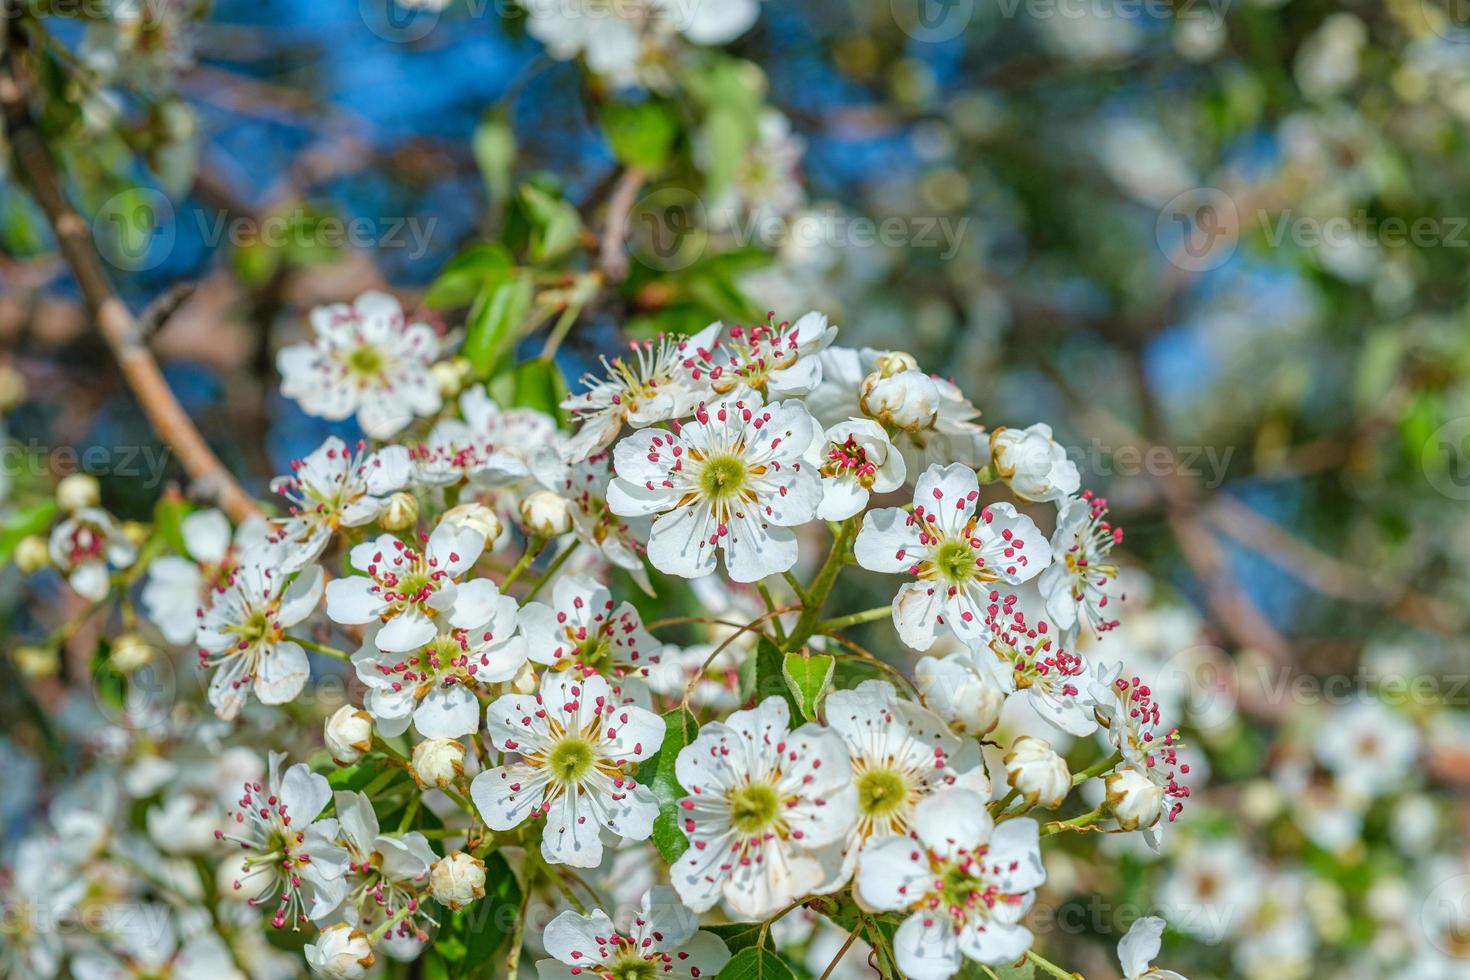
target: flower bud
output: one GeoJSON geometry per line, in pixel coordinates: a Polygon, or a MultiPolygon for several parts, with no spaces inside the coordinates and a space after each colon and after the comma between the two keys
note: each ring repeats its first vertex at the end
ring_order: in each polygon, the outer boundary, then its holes
{"type": "Polygon", "coordinates": [[[1023,430],[999,428],[991,433],[990,442],[992,461],[997,473],[1018,497],[1032,501],[1050,501],[1064,498],[1076,492],[1080,485],[1080,477],[1074,463],[1067,458],[1066,451],[1053,440],[1051,428],[1042,422],[1023,430]]]}
{"type": "Polygon", "coordinates": [[[455,851],[437,862],[430,871],[430,891],[435,900],[451,910],[455,911],[484,896],[486,875],[484,862],[473,856],[460,851],[455,851]]]}
{"type": "Polygon", "coordinates": [[[912,432],[923,430],[933,426],[937,418],[941,393],[931,377],[918,370],[905,370],[886,376],[880,369],[867,376],[860,389],[860,405],[864,413],[887,427],[912,432]]]}
{"type": "Polygon", "coordinates": [[[413,774],[419,787],[435,786],[442,789],[447,788],[463,773],[463,763],[466,752],[465,746],[455,739],[439,738],[424,741],[415,746],[412,757],[413,774]]]}
{"type": "Polygon", "coordinates": [[[145,544],[151,535],[151,530],[147,525],[136,521],[125,521],[121,526],[121,532],[124,538],[134,546],[140,548],[145,544]]]}
{"type": "Polygon", "coordinates": [[[915,674],[916,685],[926,707],[948,723],[951,728],[961,735],[982,736],[996,728],[1005,702],[1005,694],[984,678],[971,660],[964,654],[955,653],[940,659],[925,656],[918,663],[915,674]]]}
{"type": "Polygon", "coordinates": [[[1145,775],[1132,768],[1123,768],[1107,776],[1105,782],[1107,806],[1122,828],[1127,831],[1151,828],[1162,818],[1164,797],[1163,789],[1145,775]]]}
{"type": "Polygon", "coordinates": [[[386,531],[400,531],[413,527],[417,523],[419,515],[419,503],[414,495],[405,491],[392,494],[379,518],[379,525],[386,531]]]}
{"type": "Polygon", "coordinates": [[[55,676],[59,669],[59,658],[56,650],[35,646],[22,646],[14,650],[13,655],[17,668],[23,677],[34,680],[55,676]]]}
{"type": "Polygon", "coordinates": [[[0,368],[0,414],[8,413],[26,400],[27,392],[27,386],[24,378],[11,364],[2,364],[0,368]]]}
{"type": "Polygon", "coordinates": [[[375,961],[375,955],[367,934],[343,922],[322,928],[314,944],[306,944],[305,957],[308,963],[316,973],[331,980],[356,980],[365,976],[375,961]]]}
{"type": "Polygon", "coordinates": [[[370,748],[373,731],[372,718],[368,713],[351,705],[343,705],[327,720],[324,727],[324,741],[330,755],[339,766],[355,765],[370,748]]]}
{"type": "Polygon", "coordinates": [[[17,545],[14,555],[14,561],[19,570],[24,574],[34,574],[49,565],[49,552],[48,545],[45,539],[36,535],[29,535],[22,539],[17,545]]]}
{"type": "Polygon", "coordinates": [[[550,491],[541,490],[532,493],[521,501],[520,512],[523,524],[529,533],[542,538],[555,538],[572,530],[571,506],[564,498],[550,491]]]}
{"type": "Polygon", "coordinates": [[[1064,760],[1053,750],[1047,741],[1029,736],[1017,737],[1004,759],[1008,784],[1020,793],[1028,805],[1055,808],[1065,799],[1072,786],[1072,777],[1064,760]]]}
{"type": "Polygon", "coordinates": [[[511,683],[512,690],[516,693],[523,694],[534,694],[539,690],[540,680],[535,664],[529,661],[522,665],[511,683]]]}
{"type": "Polygon", "coordinates": [[[900,373],[919,370],[919,365],[917,359],[907,352],[899,351],[891,351],[880,354],[876,359],[874,365],[875,371],[884,378],[888,378],[900,373]]]}
{"type": "Polygon", "coordinates": [[[479,503],[467,503],[456,506],[445,513],[441,519],[441,523],[477,531],[485,538],[487,549],[503,532],[503,525],[497,513],[491,508],[479,503]]]}
{"type": "Polygon", "coordinates": [[[68,513],[100,505],[100,485],[93,476],[83,473],[74,473],[62,479],[58,484],[56,490],[56,500],[63,511],[68,513]]]}
{"type": "Polygon", "coordinates": [[[117,637],[112,644],[109,660],[112,666],[124,673],[131,673],[149,663],[155,655],[155,651],[140,635],[129,633],[117,637]]]}
{"type": "Polygon", "coordinates": [[[447,400],[455,398],[462,390],[465,378],[465,373],[456,361],[438,361],[430,367],[431,376],[437,387],[441,396],[447,400]]]}

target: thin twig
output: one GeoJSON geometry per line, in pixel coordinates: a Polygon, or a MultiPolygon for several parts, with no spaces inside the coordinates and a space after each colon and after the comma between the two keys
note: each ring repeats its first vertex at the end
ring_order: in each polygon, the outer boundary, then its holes
{"type": "Polygon", "coordinates": [[[629,269],[626,241],[631,213],[647,177],[639,168],[631,167],[622,172],[609,200],[599,256],[599,267],[606,281],[610,284],[620,283],[627,277],[629,269]]]}
{"type": "Polygon", "coordinates": [[[161,369],[144,342],[138,323],[111,286],[86,222],[67,202],[55,163],[32,115],[18,65],[18,54],[27,44],[22,5],[15,0],[3,0],[5,44],[0,46],[0,103],[7,136],[24,182],[47,217],[61,251],[102,334],[114,354],[123,375],[158,435],[170,446],[193,481],[195,494],[216,503],[238,522],[258,512],[257,506],[213,452],[168,386],[161,369]]]}

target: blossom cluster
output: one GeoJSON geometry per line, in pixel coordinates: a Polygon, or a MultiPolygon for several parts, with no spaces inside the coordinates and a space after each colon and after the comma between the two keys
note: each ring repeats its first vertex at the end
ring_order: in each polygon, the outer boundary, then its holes
{"type": "Polygon", "coordinates": [[[487,861],[519,848],[518,888],[564,884],[556,868],[596,870],[631,848],[655,847],[662,860],[630,925],[571,911],[547,926],[543,947],[555,962],[611,974],[656,961],[675,976],[714,976],[731,954],[698,920],[716,907],[731,920],[768,921],[817,896],[845,896],[889,930],[872,939],[905,977],[945,979],[969,961],[999,965],[1036,955],[1024,919],[1046,877],[1041,840],[1071,830],[1158,836],[1181,811],[1189,769],[1147,683],[1078,648],[1117,625],[1112,549],[1123,537],[1044,426],[986,430],[963,393],[901,352],[846,349],[821,313],[635,343],[562,403],[573,432],[542,410],[500,406],[482,383],[467,383],[435,332],[381,293],[313,314],[308,339],[279,352],[284,391],[322,419],[356,418],[372,443],[330,438],[273,483],[280,510],[233,526],[218,510],[184,512],[167,555],[151,535],[113,520],[84,481],[61,489],[67,513],[29,564],[54,566],[80,596],[97,603],[138,588],[144,622],[114,643],[114,659],[133,672],[164,654],[151,644],[193,648],[220,738],[268,710],[293,713],[315,675],[350,667],[352,698],[323,721],[324,755],[291,765],[277,752],[207,803],[171,797],[157,811],[158,847],[213,813],[227,884],[275,928],[315,931],[304,957],[321,976],[358,977],[378,958],[415,959],[497,883],[487,861]],[[1027,734],[987,760],[988,738],[1010,701],[1025,701],[1063,738],[1099,732],[1102,760],[1076,777],[1046,739],[1027,734]],[[725,615],[688,618],[720,642],[678,646],[642,614],[682,586],[725,602],[725,615]],[[891,604],[847,615],[829,607],[844,573],[894,591],[891,604]],[[1041,823],[1032,813],[1061,809],[1088,780],[1105,785],[1102,802],[1081,816],[1041,823]],[[875,657],[844,632],[889,620],[899,643],[875,657]]]}

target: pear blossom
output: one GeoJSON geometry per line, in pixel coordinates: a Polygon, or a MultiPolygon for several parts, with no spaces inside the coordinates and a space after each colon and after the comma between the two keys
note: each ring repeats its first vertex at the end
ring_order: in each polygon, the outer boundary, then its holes
{"type": "Polygon", "coordinates": [[[456,911],[485,896],[486,871],[484,862],[470,854],[456,850],[436,862],[431,870],[430,889],[432,898],[452,911],[456,911]]]}
{"type": "Polygon", "coordinates": [[[578,463],[613,445],[625,426],[640,429],[662,422],[688,417],[708,395],[709,387],[695,380],[686,364],[695,353],[713,346],[721,326],[717,322],[689,337],[662,335],[656,340],[631,342],[628,355],[600,359],[606,374],[600,378],[589,373],[581,378],[586,390],[565,400],[561,407],[571,413],[580,428],[560,449],[564,462],[578,463]]]}
{"type": "Polygon", "coordinates": [[[388,446],[370,453],[360,441],[354,450],[334,435],[304,459],[291,463],[292,474],[274,479],[270,487],[289,501],[288,516],[274,522],[274,539],[281,545],[283,570],[294,571],[319,558],[339,530],[364,526],[378,519],[388,506],[392,494],[408,484],[412,471],[408,450],[400,446],[388,446]]]}
{"type": "Polygon", "coordinates": [[[841,521],[865,510],[872,493],[888,493],[901,487],[906,479],[906,466],[902,457],[894,448],[882,426],[870,419],[854,418],[830,427],[823,437],[813,442],[809,458],[822,477],[823,498],[816,515],[820,520],[841,521]]]}
{"type": "Polygon", "coordinates": [[[156,625],[170,644],[183,645],[193,640],[197,627],[197,610],[208,605],[216,589],[228,580],[243,553],[266,542],[269,526],[261,519],[250,519],[241,524],[238,531],[232,531],[227,517],[216,509],[206,509],[189,514],[181,520],[180,531],[187,554],[159,556],[151,562],[141,597],[148,619],[156,625]]]}
{"type": "Polygon", "coordinates": [[[99,948],[81,951],[70,962],[71,975],[77,980],[151,980],[158,977],[229,976],[234,970],[228,949],[218,935],[207,932],[181,936],[173,921],[168,907],[161,904],[146,904],[132,909],[132,915],[119,921],[126,923],[135,918],[141,925],[123,925],[111,931],[99,948]]]}
{"type": "Polygon", "coordinates": [[[545,489],[532,492],[522,499],[519,507],[523,526],[530,535],[547,539],[552,539],[571,532],[573,526],[571,507],[567,500],[554,492],[545,489]]]}
{"type": "Polygon", "coordinates": [[[1044,618],[1031,625],[1017,606],[1016,595],[1001,597],[997,593],[987,614],[990,639],[974,653],[981,668],[988,672],[993,682],[1008,696],[1023,691],[1039,716],[1063,732],[1076,736],[1086,736],[1097,730],[1098,724],[1095,711],[1096,693],[1084,658],[1060,648],[1044,618]]]}
{"type": "Polygon", "coordinates": [[[111,571],[131,566],[137,557],[137,550],[110,514],[97,507],[84,507],[74,512],[55,526],[49,540],[49,551],[52,564],[67,577],[68,584],[80,597],[99,603],[109,594],[111,571]]]}
{"type": "Polygon", "coordinates": [[[325,776],[313,773],[302,762],[292,766],[282,775],[283,753],[270,753],[266,783],[245,782],[228,830],[216,832],[217,838],[238,844],[245,854],[233,889],[248,893],[252,907],[276,903],[272,924],[276,927],[321,920],[338,908],[347,893],[346,873],[350,859],[349,852],[335,843],[340,828],[336,818],[317,819],[333,796],[325,776]]]}
{"type": "Polygon", "coordinates": [[[686,360],[686,366],[695,381],[709,386],[718,397],[755,402],[798,398],[811,392],[822,380],[822,363],[818,355],[832,343],[838,331],[822,313],[809,312],[793,323],[776,321],[774,313],[770,314],[766,323],[749,326],[736,325],[726,330],[718,323],[719,339],[711,348],[695,350],[686,360]]]}
{"type": "Polygon", "coordinates": [[[553,589],[551,605],[530,601],[520,611],[520,623],[531,661],[558,669],[597,673],[621,680],[631,677],[646,678],[660,665],[665,647],[647,632],[636,609],[628,601],[615,606],[608,588],[586,577],[574,576],[558,579],[553,589]]]}
{"type": "Polygon", "coordinates": [[[1047,614],[1067,636],[1075,636],[1084,617],[1097,633],[1109,630],[1118,626],[1118,620],[1107,618],[1110,597],[1105,586],[1118,575],[1119,567],[1108,559],[1112,548],[1122,541],[1123,531],[1107,521],[1107,501],[1086,490],[1080,497],[1072,498],[1059,507],[1057,526],[1051,539],[1052,562],[1039,579],[1038,585],[1046,601],[1047,614]]]}
{"type": "Polygon", "coordinates": [[[993,730],[999,722],[1006,696],[999,687],[989,679],[989,672],[983,673],[968,654],[954,653],[942,658],[922,657],[915,668],[915,683],[925,707],[946,721],[952,729],[962,735],[982,736],[993,730]]]}
{"type": "Polygon", "coordinates": [[[483,386],[476,385],[462,392],[458,401],[461,418],[446,418],[436,424],[425,441],[412,451],[416,480],[430,486],[450,486],[466,480],[495,485],[515,482],[530,475],[529,461],[537,447],[555,444],[557,437],[555,422],[546,414],[530,408],[502,409],[489,395],[483,386]]]}
{"type": "Polygon", "coordinates": [[[978,469],[989,461],[985,429],[974,421],[981,413],[951,381],[923,372],[911,354],[867,349],[857,350],[834,345],[821,352],[822,383],[804,399],[809,408],[822,424],[829,426],[852,417],[867,417],[882,424],[905,461],[909,479],[916,479],[929,465],[959,462],[978,469]]]}
{"type": "Polygon", "coordinates": [[[446,738],[429,738],[414,745],[411,763],[411,770],[417,784],[421,787],[435,787],[447,790],[463,773],[463,764],[466,754],[465,744],[456,739],[446,738]]]}
{"type": "Polygon", "coordinates": [[[1105,798],[1109,814],[1116,819],[1120,828],[1125,831],[1141,830],[1152,845],[1158,839],[1151,833],[1163,818],[1164,790],[1146,774],[1130,766],[1123,766],[1104,778],[1105,798]]]}
{"type": "Polygon", "coordinates": [[[765,919],[800,896],[840,885],[841,852],[832,846],[851,834],[858,819],[858,791],[845,743],[836,732],[810,723],[791,731],[787,702],[771,696],[749,710],[735,711],[725,721],[706,724],[692,743],[681,749],[676,759],[676,779],[691,794],[679,802],[690,847],[672,868],[672,884],[686,906],[699,913],[707,910],[723,899],[735,918],[754,920],[765,919]]]}
{"type": "Polygon", "coordinates": [[[1013,743],[1004,760],[1008,784],[1019,792],[1028,805],[1052,809],[1060,805],[1072,788],[1072,776],[1064,760],[1055,752],[1047,741],[1030,736],[1020,736],[1013,743]]]}
{"type": "Polygon", "coordinates": [[[570,980],[582,976],[667,978],[673,980],[712,980],[731,958],[723,941],[713,933],[698,930],[698,917],[682,905],[671,888],[655,887],[646,892],[626,929],[621,929],[599,908],[586,915],[566,909],[547,925],[542,943],[552,958],[537,962],[539,980],[570,980]]]}
{"type": "MultiPolygon", "coordinates": [[[[480,714],[479,695],[515,677],[527,660],[528,645],[517,629],[519,615],[514,599],[501,594],[490,579],[478,579],[465,584],[446,611],[437,611],[438,621],[431,621],[432,636],[420,644],[413,637],[391,645],[409,647],[401,652],[384,650],[382,639],[388,628],[368,627],[362,647],[351,658],[359,679],[369,689],[364,705],[383,734],[392,738],[411,726],[425,738],[457,738],[477,731],[480,714]]],[[[477,532],[463,531],[468,535],[478,540],[477,532]]]]}
{"type": "Polygon", "coordinates": [[[473,568],[484,548],[484,539],[477,531],[440,523],[419,550],[388,533],[356,546],[348,553],[353,568],[367,573],[336,579],[326,587],[326,611],[332,621],[346,625],[383,624],[371,640],[376,649],[385,653],[406,653],[431,643],[446,625],[455,629],[474,629],[497,615],[501,597],[495,584],[487,579],[474,579],[461,583],[457,580],[473,568]]]}
{"type": "Polygon", "coordinates": [[[726,43],[746,32],[757,21],[760,0],[723,0],[719,3],[688,3],[683,0],[645,0],[641,2],[607,4],[593,0],[525,0],[528,33],[545,44],[551,57],[562,61],[584,56],[589,70],[620,86],[666,86],[672,83],[666,63],[672,58],[679,35],[696,44],[717,45],[726,43]]]}
{"type": "Polygon", "coordinates": [[[987,965],[1014,963],[1030,949],[1033,935],[1020,923],[1046,876],[1039,853],[1039,826],[1028,818],[1014,818],[997,826],[988,811],[984,797],[966,788],[948,788],[918,803],[910,836],[875,839],[862,851],[855,883],[855,895],[866,908],[882,911],[912,911],[893,936],[898,968],[911,980],[945,980],[959,971],[966,959],[987,965]]]}
{"type": "Polygon", "coordinates": [[[916,580],[901,587],[893,603],[893,620],[904,643],[919,651],[928,650],[943,632],[950,632],[971,644],[989,638],[987,607],[992,604],[995,584],[1019,584],[1039,574],[1050,559],[1043,537],[1032,521],[1007,502],[978,507],[978,478],[971,468],[958,463],[942,468],[932,465],[917,481],[912,514],[896,507],[867,514],[854,546],[858,563],[873,571],[911,574],[916,580]]]}
{"type": "Polygon", "coordinates": [[[1187,980],[1183,976],[1173,971],[1154,969],[1151,964],[1161,948],[1161,938],[1167,922],[1163,919],[1155,916],[1140,918],[1134,921],[1128,932],[1118,944],[1118,956],[1125,980],[1187,980]]]}
{"type": "Polygon", "coordinates": [[[397,299],[384,293],[369,291],[350,304],[334,304],[313,309],[310,319],[313,336],[307,343],[282,348],[277,358],[282,394],[298,402],[307,414],[331,420],[343,420],[355,415],[360,428],[373,439],[388,439],[404,429],[413,419],[437,413],[443,403],[429,367],[439,354],[440,342],[433,329],[424,323],[408,323],[397,299]]]}
{"type": "Polygon", "coordinates": [[[62,512],[70,513],[81,510],[99,507],[101,502],[101,487],[96,477],[88,473],[78,472],[63,477],[57,484],[55,491],[55,499],[62,512]]]}
{"type": "Polygon", "coordinates": [[[1064,499],[1076,493],[1080,486],[1080,477],[1075,463],[1068,459],[1065,449],[1053,441],[1051,426],[1044,423],[1037,423],[1023,430],[998,428],[990,434],[991,460],[996,472],[1020,499],[1040,502],[1064,499]]]}
{"type": "Polygon", "coordinates": [[[304,954],[308,964],[317,974],[329,980],[362,980],[377,960],[367,934],[345,923],[337,923],[324,928],[316,938],[316,942],[307,944],[304,948],[304,954]]]}
{"type": "Polygon", "coordinates": [[[797,537],[792,529],[811,520],[822,497],[819,475],[803,458],[817,432],[816,423],[800,402],[776,402],[764,407],[734,400],[701,407],[692,421],[677,432],[641,430],[622,440],[613,451],[616,476],[606,493],[610,510],[622,516],[655,516],[648,542],[648,558],[661,571],[693,579],[715,571],[717,551],[723,551],[728,575],[737,582],[751,582],[792,568],[798,557],[797,537]]]}
{"type": "Polygon", "coordinates": [[[196,638],[201,668],[214,668],[207,695],[219,718],[235,719],[252,690],[263,704],[285,704],[299,695],[309,677],[309,664],[305,649],[285,635],[288,629],[304,621],[315,610],[323,591],[323,572],[314,564],[293,576],[282,571],[271,549],[254,549],[243,556],[239,565],[216,591],[208,608],[200,608],[196,638]]]}
{"type": "Polygon", "coordinates": [[[1368,799],[1384,796],[1405,783],[1415,768],[1421,749],[1421,739],[1415,724],[1408,717],[1376,700],[1355,703],[1333,711],[1329,721],[1321,726],[1314,741],[1315,754],[1320,763],[1335,775],[1343,787],[1368,799]]]}
{"type": "Polygon", "coordinates": [[[399,834],[381,834],[378,819],[370,800],[362,793],[338,791],[334,796],[339,832],[338,842],[348,855],[346,896],[341,907],[346,921],[351,926],[371,932],[386,921],[399,917],[387,935],[401,941],[427,941],[426,925],[434,924],[419,907],[419,894],[427,885],[430,872],[437,859],[424,835],[415,831],[399,834]]]}
{"type": "Polygon", "coordinates": [[[857,797],[857,821],[844,841],[842,870],[830,886],[837,887],[850,877],[864,843],[879,836],[907,836],[917,803],[932,793],[957,783],[963,768],[966,783],[989,789],[974,742],[962,741],[942,720],[918,704],[899,699],[896,689],[886,681],[866,680],[853,689],[833,691],[824,702],[827,724],[847,745],[857,797]]]}
{"type": "Polygon", "coordinates": [[[649,520],[637,518],[627,519],[613,513],[608,506],[606,496],[612,473],[612,453],[598,451],[575,463],[564,463],[556,450],[547,447],[533,457],[531,466],[535,477],[543,487],[561,496],[569,504],[572,530],[583,545],[594,549],[610,564],[629,572],[646,592],[653,592],[642,556],[649,520]]]}
{"type": "Polygon", "coordinates": [[[373,731],[373,720],[371,715],[351,705],[343,705],[324,724],[324,742],[332,758],[338,765],[347,766],[355,764],[370,750],[373,731]]]}
{"type": "Polygon", "coordinates": [[[720,228],[735,227],[742,216],[750,216],[755,223],[788,219],[802,208],[806,198],[801,176],[801,165],[806,142],[794,132],[790,119],[782,112],[769,108],[761,112],[757,123],[755,140],[736,165],[727,186],[709,208],[712,223],[720,228]]]}
{"type": "MultiPolygon", "coordinates": [[[[1122,676],[1122,664],[1100,665],[1091,689],[1095,717],[1107,727],[1107,739],[1121,755],[1125,765],[1143,776],[1153,785],[1161,812],[1166,810],[1169,823],[1178,819],[1191,792],[1181,779],[1190,773],[1191,765],[1180,757],[1180,744],[1177,728],[1160,732],[1161,712],[1153,699],[1151,689],[1136,676],[1129,678],[1122,676]]],[[[1153,827],[1157,820],[1130,821],[1114,806],[1114,813],[1127,830],[1142,828],[1149,844],[1158,850],[1159,831],[1153,827]]],[[[1153,810],[1153,794],[1132,792],[1126,802],[1146,816],[1153,810]]],[[[1108,783],[1110,802],[1115,789],[1120,793],[1133,788],[1123,779],[1108,783]]]]}
{"type": "Polygon", "coordinates": [[[603,856],[602,831],[617,839],[644,840],[650,836],[659,805],[651,791],[628,775],[627,764],[645,759],[657,751],[664,737],[665,723],[651,711],[619,702],[605,678],[573,672],[546,671],[536,695],[509,694],[498,699],[487,708],[486,725],[490,741],[498,751],[515,754],[505,764],[482,772],[471,782],[470,795],[489,829],[506,831],[540,815],[546,819],[540,850],[548,862],[579,867],[597,867],[603,856]]]}

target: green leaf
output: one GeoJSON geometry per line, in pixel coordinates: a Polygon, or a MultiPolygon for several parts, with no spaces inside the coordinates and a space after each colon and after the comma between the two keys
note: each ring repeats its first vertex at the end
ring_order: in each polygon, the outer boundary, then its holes
{"type": "Polygon", "coordinates": [[[552,261],[563,256],[576,245],[582,229],[581,219],[576,209],[568,203],[532,185],[526,185],[520,189],[520,198],[525,214],[531,225],[530,248],[532,258],[538,262],[552,261]]]}
{"type": "MultiPolygon", "coordinates": [[[[748,923],[743,922],[706,926],[701,926],[701,930],[713,933],[722,940],[732,955],[755,946],[760,941],[763,923],[759,922],[748,923]]],[[[769,942],[769,932],[766,940],[769,942]]]]}
{"type": "Polygon", "coordinates": [[[469,247],[453,257],[426,291],[423,301],[426,306],[437,310],[463,306],[472,302],[486,285],[503,281],[514,270],[514,262],[509,250],[499,243],[481,243],[469,247]]]}
{"type": "Polygon", "coordinates": [[[785,655],[782,669],[785,682],[804,718],[810,721],[817,718],[818,703],[830,688],[835,672],[836,658],[830,655],[812,654],[805,650],[785,655]]]}
{"type": "Polygon", "coordinates": [[[791,968],[775,953],[760,947],[749,947],[734,956],[719,973],[717,980],[795,980],[795,975],[791,968]]]}
{"type": "Polygon", "coordinates": [[[803,715],[800,705],[793,696],[784,676],[784,655],[769,639],[762,637],[757,646],[754,697],[757,702],[763,701],[770,697],[780,697],[786,701],[790,709],[790,718],[794,725],[803,715]]]}
{"type": "Polygon", "coordinates": [[[521,271],[502,281],[486,284],[477,296],[467,322],[467,333],[462,352],[469,361],[477,378],[488,378],[508,366],[509,354],[530,309],[533,298],[533,284],[529,274],[521,271]]]}
{"type": "Polygon", "coordinates": [[[711,111],[704,125],[704,138],[709,148],[706,176],[710,193],[716,196],[730,184],[756,137],[756,130],[753,119],[739,108],[721,105],[711,111]]]}
{"type": "Polygon", "coordinates": [[[48,530],[58,513],[59,507],[53,498],[48,498],[29,507],[17,510],[7,515],[0,529],[0,562],[9,561],[20,541],[30,535],[43,533],[48,530]]]}
{"type": "Polygon", "coordinates": [[[386,767],[386,761],[380,756],[371,756],[352,766],[332,769],[325,775],[332,790],[360,791],[371,783],[386,767]]]}
{"type": "Polygon", "coordinates": [[[175,554],[191,557],[182,532],[182,522],[190,513],[192,509],[187,502],[175,495],[167,494],[160,498],[155,508],[154,521],[158,531],[175,554]]]}
{"type": "Polygon", "coordinates": [[[667,166],[678,129],[676,119],[665,105],[651,101],[634,104],[614,102],[607,105],[602,112],[602,121],[615,154],[623,163],[640,169],[654,177],[667,166]]]}
{"type": "Polygon", "coordinates": [[[513,163],[517,153],[517,145],[513,129],[507,119],[500,115],[492,115],[483,119],[476,129],[472,139],[472,152],[479,168],[490,200],[497,205],[502,204],[509,196],[513,163]]]}
{"type": "Polygon", "coordinates": [[[678,752],[692,742],[699,730],[698,722],[686,709],[677,708],[664,715],[665,733],[659,750],[639,765],[638,779],[651,790],[658,801],[660,811],[654,822],[652,839],[665,860],[671,863],[678,859],[689,846],[680,824],[679,802],[687,792],[678,782],[675,769],[678,752]]]}
{"type": "Polygon", "coordinates": [[[554,362],[538,358],[516,365],[514,376],[514,406],[532,408],[555,417],[560,417],[560,404],[567,394],[566,385],[559,369],[554,362]]]}

